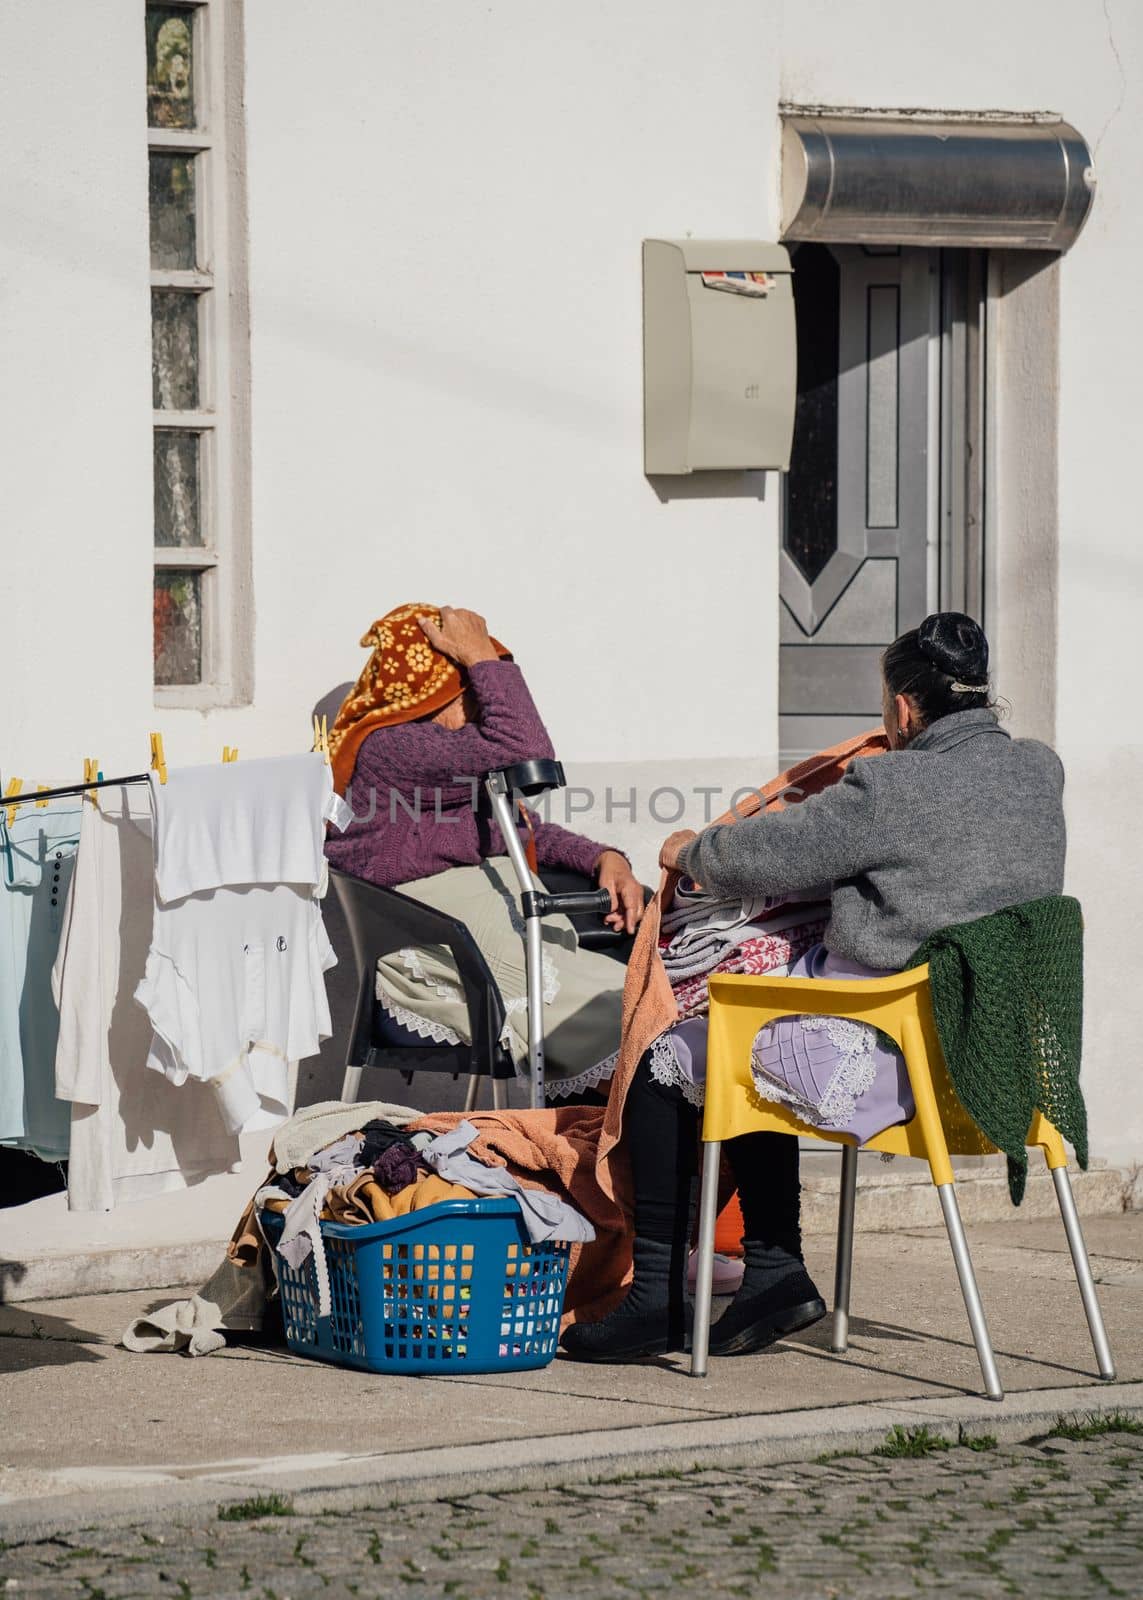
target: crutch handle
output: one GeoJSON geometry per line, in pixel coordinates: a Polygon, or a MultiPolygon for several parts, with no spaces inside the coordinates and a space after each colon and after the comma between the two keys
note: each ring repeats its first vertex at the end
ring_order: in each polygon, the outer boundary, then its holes
{"type": "Polygon", "coordinates": [[[486,776],[502,779],[505,793],[533,796],[555,788],[565,787],[566,781],[563,768],[558,761],[551,759],[531,759],[493,771],[486,776]]]}
{"type": "Polygon", "coordinates": [[[522,896],[524,917],[545,917],[556,913],[565,915],[598,913],[604,915],[611,911],[611,894],[606,888],[588,891],[560,893],[556,894],[538,891],[527,891],[522,896]]]}

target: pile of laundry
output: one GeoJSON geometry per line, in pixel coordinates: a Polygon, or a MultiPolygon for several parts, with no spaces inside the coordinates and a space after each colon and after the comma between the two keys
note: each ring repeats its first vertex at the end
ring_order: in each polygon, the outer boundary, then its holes
{"type": "Polygon", "coordinates": [[[312,1258],[319,1319],[330,1315],[332,1297],[322,1223],[364,1225],[395,1220],[442,1202],[485,1198],[510,1199],[518,1205],[523,1226],[531,1242],[562,1241],[579,1244],[596,1240],[595,1226],[563,1196],[523,1184],[508,1166],[482,1161],[469,1151],[481,1132],[466,1118],[437,1134],[414,1126],[422,1113],[382,1102],[360,1105],[326,1102],[301,1109],[276,1132],[270,1154],[273,1169],[253,1197],[237,1227],[226,1260],[196,1296],[168,1305],[130,1323],[121,1342],[135,1352],[183,1351],[193,1355],[210,1354],[226,1345],[224,1329],[257,1331],[265,1327],[265,1302],[272,1295],[271,1250],[295,1271],[312,1258]],[[266,1213],[282,1216],[282,1224],[262,1225],[266,1213]]]}
{"type": "Polygon", "coordinates": [[[389,1221],[437,1203],[483,1197],[511,1198],[518,1203],[529,1239],[586,1242],[595,1238],[593,1225],[561,1197],[524,1187],[505,1167],[484,1165],[467,1152],[477,1135],[477,1128],[467,1120],[436,1138],[426,1132],[408,1134],[390,1121],[376,1118],[321,1149],[302,1167],[281,1172],[254,1197],[258,1210],[284,1213],[284,1225],[276,1244],[277,1253],[296,1270],[314,1253],[317,1275],[319,1317],[329,1315],[329,1289],[321,1231],[322,1221],[355,1224],[389,1221]]]}
{"type": "Polygon", "coordinates": [[[821,941],[829,914],[829,891],[826,887],[785,894],[776,898],[724,898],[710,894],[684,879],[676,888],[671,907],[662,914],[658,951],[673,990],[680,1021],[706,1014],[709,1008],[707,981],[712,975],[728,973],[782,975],[811,947],[821,941]]]}

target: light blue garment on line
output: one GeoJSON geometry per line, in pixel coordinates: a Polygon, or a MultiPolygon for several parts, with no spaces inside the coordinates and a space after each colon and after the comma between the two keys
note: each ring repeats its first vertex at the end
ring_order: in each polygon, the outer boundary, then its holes
{"type": "Polygon", "coordinates": [[[51,970],[57,954],[80,829],[82,809],[74,800],[37,808],[30,798],[21,804],[10,827],[6,808],[0,808],[0,1144],[28,1150],[47,1160],[67,1160],[70,1142],[71,1105],[55,1097],[55,1060],[60,1017],[51,992],[51,970]]]}

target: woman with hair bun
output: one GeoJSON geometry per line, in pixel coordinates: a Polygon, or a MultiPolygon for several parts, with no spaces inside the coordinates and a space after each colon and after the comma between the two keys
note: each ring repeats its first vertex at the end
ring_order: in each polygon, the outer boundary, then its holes
{"type": "MultiPolygon", "coordinates": [[[[830,913],[823,937],[791,967],[791,976],[868,979],[903,970],[924,940],[941,929],[1062,891],[1065,850],[1062,765],[1053,750],[1035,740],[1013,739],[1000,725],[990,696],[988,643],[979,624],[965,614],[934,613],[887,648],[882,659],[884,724],[890,748],[884,755],[853,761],[839,783],[799,803],[703,831],[671,834],[659,859],[714,897],[780,901],[820,891],[830,913]]],[[[565,1349],[582,1360],[623,1360],[682,1347],[685,1329],[682,1275],[690,1233],[690,1194],[705,1073],[705,1017],[678,1023],[644,1054],[629,1089],[624,1127],[635,1187],[634,1280],[626,1300],[599,1323],[573,1326],[564,1336],[565,1349]]],[[[726,1143],[743,1210],[745,1271],[741,1288],[711,1333],[711,1354],[741,1354],[760,1349],[824,1316],[826,1307],[801,1258],[797,1139],[786,1134],[754,1133],[726,1143]]],[[[754,1044],[753,1073],[762,1098],[784,1100],[801,1120],[864,1140],[914,1113],[901,1053],[871,1027],[841,1019],[791,1018],[766,1026],[754,1044]]]]}

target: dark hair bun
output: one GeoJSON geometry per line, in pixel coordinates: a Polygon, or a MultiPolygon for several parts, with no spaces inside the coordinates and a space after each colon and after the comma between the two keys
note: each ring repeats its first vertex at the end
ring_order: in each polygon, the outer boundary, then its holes
{"type": "Polygon", "coordinates": [[[988,680],[989,646],[983,630],[975,620],[964,614],[956,612],[941,612],[927,616],[918,629],[918,647],[926,659],[957,682],[967,685],[984,687],[988,680]]]}

